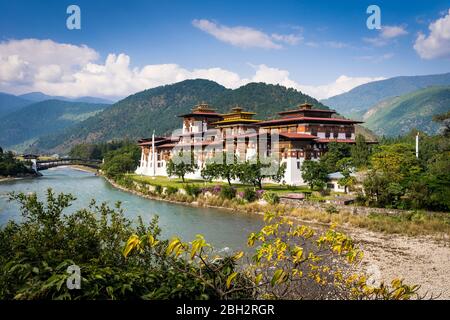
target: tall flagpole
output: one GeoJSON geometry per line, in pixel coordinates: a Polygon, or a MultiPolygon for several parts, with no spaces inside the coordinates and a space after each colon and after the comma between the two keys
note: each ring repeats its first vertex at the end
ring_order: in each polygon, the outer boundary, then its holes
{"type": "Polygon", "coordinates": [[[153,129],[152,140],[152,161],[153,159],[152,167],[153,165],[152,171],[152,175],[155,176],[156,174],[156,159],[155,154],[156,156],[155,149],[155,132],[153,129]]]}
{"type": "Polygon", "coordinates": [[[417,131],[416,138],[416,158],[419,158],[419,134],[417,131]]]}

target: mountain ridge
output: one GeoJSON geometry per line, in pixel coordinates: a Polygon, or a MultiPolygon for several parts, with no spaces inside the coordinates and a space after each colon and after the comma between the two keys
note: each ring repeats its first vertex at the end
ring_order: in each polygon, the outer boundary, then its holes
{"type": "Polygon", "coordinates": [[[257,112],[256,118],[274,118],[278,112],[291,108],[306,101],[313,104],[319,108],[328,108],[317,100],[299,91],[281,86],[262,83],[250,83],[236,89],[228,89],[213,81],[201,79],[194,79],[149,89],[133,94],[118,102],[94,116],[57,135],[49,135],[38,140],[33,146],[34,150],[49,150],[53,152],[64,152],[77,143],[84,142],[98,142],[124,138],[135,139],[149,136],[154,128],[158,134],[165,134],[181,126],[181,119],[177,118],[178,115],[189,112],[193,106],[201,102],[207,102],[219,112],[226,112],[237,103],[249,111],[257,112]]]}
{"type": "Polygon", "coordinates": [[[416,91],[427,87],[439,85],[450,85],[450,73],[443,73],[443,74],[412,76],[401,76],[372,82],[358,86],[347,92],[330,98],[321,100],[321,102],[329,106],[345,116],[352,116],[360,114],[384,100],[416,91]]]}
{"type": "Polygon", "coordinates": [[[84,120],[94,115],[108,106],[104,104],[94,104],[79,102],[75,102],[56,100],[47,100],[39,102],[32,103],[1,118],[0,135],[0,146],[17,151],[22,151],[26,149],[28,144],[30,144],[42,135],[57,132],[84,120]]]}
{"type": "Polygon", "coordinates": [[[436,134],[439,129],[439,125],[432,120],[433,116],[450,110],[450,86],[433,86],[414,91],[405,95],[388,98],[380,102],[365,112],[363,116],[364,126],[372,130],[379,135],[394,136],[407,133],[414,128],[429,134],[436,134]]]}

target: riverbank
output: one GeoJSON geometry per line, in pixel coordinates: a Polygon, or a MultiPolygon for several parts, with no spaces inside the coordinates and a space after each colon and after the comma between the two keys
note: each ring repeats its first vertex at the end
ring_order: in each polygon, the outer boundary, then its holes
{"type": "Polygon", "coordinates": [[[422,234],[418,233],[421,221],[404,221],[388,220],[380,222],[379,217],[373,220],[369,217],[363,216],[355,216],[345,213],[323,214],[290,207],[285,205],[273,205],[256,203],[238,204],[229,201],[220,205],[214,205],[202,196],[195,199],[184,196],[184,201],[178,201],[172,198],[165,198],[125,187],[112,180],[104,177],[115,188],[149,199],[169,202],[198,207],[208,207],[232,211],[239,211],[261,215],[266,211],[281,212],[299,223],[306,224],[316,229],[325,230],[332,224],[337,223],[339,229],[352,236],[359,245],[364,253],[364,257],[358,268],[360,272],[368,272],[368,270],[379,270],[379,276],[380,280],[388,281],[397,277],[403,278],[406,283],[417,284],[421,286],[420,293],[437,296],[441,299],[450,299],[450,278],[448,274],[450,255],[450,241],[448,232],[431,232],[435,229],[430,229],[428,234],[422,234]],[[400,234],[401,228],[409,222],[411,231],[416,230],[417,234],[400,234]],[[385,224],[390,222],[398,225],[389,229],[385,224]],[[385,232],[398,230],[398,232],[385,232]]]}
{"type": "Polygon", "coordinates": [[[91,173],[98,174],[98,169],[92,168],[87,166],[79,165],[68,165],[63,167],[68,167],[73,169],[85,172],[89,172],[91,173]]]}
{"type": "Polygon", "coordinates": [[[15,180],[29,179],[36,178],[42,176],[40,173],[37,173],[33,174],[29,174],[17,176],[0,176],[0,183],[4,182],[17,181],[15,180]]]}

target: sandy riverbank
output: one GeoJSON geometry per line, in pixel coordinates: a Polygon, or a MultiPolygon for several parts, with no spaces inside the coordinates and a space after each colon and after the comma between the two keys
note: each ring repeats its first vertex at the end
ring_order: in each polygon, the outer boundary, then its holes
{"type": "Polygon", "coordinates": [[[360,245],[364,253],[364,256],[361,267],[361,271],[366,271],[370,266],[374,266],[379,269],[382,280],[389,281],[395,278],[403,278],[407,284],[417,284],[421,286],[419,292],[423,294],[428,293],[434,296],[440,295],[438,299],[450,299],[450,247],[449,242],[437,239],[427,236],[417,236],[413,237],[401,235],[377,233],[362,229],[351,229],[347,231],[360,245]]]}

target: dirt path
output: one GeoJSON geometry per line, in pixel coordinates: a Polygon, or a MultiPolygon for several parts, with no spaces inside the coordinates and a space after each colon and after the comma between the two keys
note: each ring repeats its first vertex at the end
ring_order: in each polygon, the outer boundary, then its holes
{"type": "Polygon", "coordinates": [[[401,235],[383,234],[361,229],[352,229],[348,231],[351,236],[359,242],[364,252],[364,256],[361,267],[363,271],[380,269],[381,280],[389,281],[396,277],[403,278],[407,284],[417,284],[422,285],[419,292],[424,293],[431,293],[435,296],[440,295],[439,299],[450,299],[450,242],[448,240],[439,240],[423,236],[410,237],[401,235]]]}

